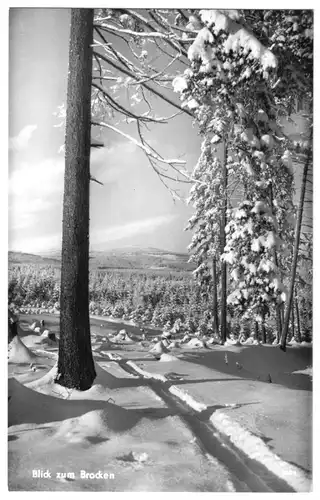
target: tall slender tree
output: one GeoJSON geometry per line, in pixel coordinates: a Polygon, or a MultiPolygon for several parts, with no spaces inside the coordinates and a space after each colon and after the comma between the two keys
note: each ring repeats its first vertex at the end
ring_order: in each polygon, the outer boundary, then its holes
{"type": "Polygon", "coordinates": [[[312,161],[312,144],[313,136],[311,127],[310,141],[307,152],[307,155],[304,166],[299,205],[298,212],[298,216],[296,228],[294,249],[293,254],[292,270],[291,275],[289,295],[287,303],[287,307],[285,315],[283,328],[281,336],[280,347],[281,350],[286,351],[286,341],[288,333],[289,323],[291,310],[293,302],[295,281],[300,243],[302,221],[306,187],[308,172],[310,165],[312,161]]]}
{"type": "MultiPolygon", "coordinates": [[[[225,229],[227,222],[227,204],[228,200],[227,196],[228,182],[228,174],[227,165],[228,147],[227,142],[225,142],[224,147],[224,156],[222,166],[222,182],[223,202],[221,215],[221,254],[223,253],[226,243],[226,236],[225,229]]],[[[221,267],[221,338],[222,342],[225,342],[227,338],[227,262],[223,260],[221,267]]]]}
{"type": "Polygon", "coordinates": [[[92,354],[89,317],[89,197],[90,171],[91,113],[92,52],[93,30],[93,9],[72,9],[69,54],[65,148],[65,165],[62,238],[60,336],[57,382],[65,387],[86,390],[90,388],[96,376],[92,354]]]}

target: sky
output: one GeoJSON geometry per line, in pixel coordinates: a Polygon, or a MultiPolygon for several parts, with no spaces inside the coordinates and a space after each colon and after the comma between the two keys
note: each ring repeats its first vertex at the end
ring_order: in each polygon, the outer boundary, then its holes
{"type": "MultiPolygon", "coordinates": [[[[10,9],[9,26],[9,250],[38,253],[61,249],[64,156],[60,149],[64,141],[64,129],[56,126],[60,121],[54,114],[66,99],[70,13],[69,9],[16,8],[10,9]]],[[[103,149],[93,149],[91,156],[91,172],[104,186],[91,182],[90,231],[90,250],[103,250],[128,246],[155,247],[172,251],[185,252],[193,234],[183,230],[193,210],[181,202],[175,201],[151,168],[143,152],[131,142],[107,129],[101,138],[105,145],[103,149]]],[[[153,147],[165,157],[176,158],[182,156],[191,172],[199,156],[201,140],[191,118],[183,114],[167,125],[153,125],[150,135],[153,147]]],[[[162,101],[153,100],[154,111],[162,115],[170,115],[176,110],[162,101]]],[[[179,185],[182,194],[188,195],[188,185],[179,185]]],[[[297,170],[296,178],[298,187],[302,169],[297,170]]],[[[311,203],[307,208],[311,213],[311,203]]]]}
{"type": "MultiPolygon", "coordinates": [[[[70,13],[68,9],[15,8],[10,10],[9,33],[9,250],[39,253],[59,249],[61,244],[64,156],[59,150],[64,141],[63,130],[55,126],[60,122],[54,114],[66,99],[70,13]]],[[[193,210],[181,202],[175,201],[151,168],[143,152],[129,141],[108,130],[102,138],[106,148],[91,150],[91,172],[105,185],[91,184],[90,229],[91,250],[102,250],[134,245],[145,247],[151,246],[178,252],[186,251],[192,235],[183,230],[193,210]]],[[[152,144],[164,157],[183,157],[190,171],[196,163],[199,155],[200,139],[190,117],[184,116],[177,117],[172,124],[153,127],[152,144]]],[[[163,113],[172,114],[175,109],[158,102],[154,105],[163,113]]],[[[180,185],[183,194],[187,195],[187,187],[180,185]]]]}

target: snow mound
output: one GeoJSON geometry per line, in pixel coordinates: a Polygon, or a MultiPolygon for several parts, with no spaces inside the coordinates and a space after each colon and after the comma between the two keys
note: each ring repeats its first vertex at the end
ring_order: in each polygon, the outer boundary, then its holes
{"type": "Polygon", "coordinates": [[[31,363],[37,357],[21,340],[17,334],[9,344],[8,349],[8,359],[9,363],[31,363]]]}
{"type": "Polygon", "coordinates": [[[162,334],[162,338],[168,338],[172,337],[172,333],[168,331],[164,331],[162,334]]]}
{"type": "Polygon", "coordinates": [[[178,361],[178,358],[172,355],[165,353],[163,353],[163,355],[162,353],[159,361],[161,362],[165,362],[178,361]]]}
{"type": "Polygon", "coordinates": [[[253,339],[250,337],[248,338],[244,341],[241,342],[242,345],[252,345],[253,343],[253,339]]]}
{"type": "Polygon", "coordinates": [[[51,347],[57,346],[57,340],[52,340],[48,337],[31,334],[23,337],[23,343],[26,347],[30,349],[34,349],[38,350],[39,346],[45,348],[46,346],[51,347]]]}
{"type": "Polygon", "coordinates": [[[45,329],[41,335],[41,342],[46,342],[50,345],[53,345],[57,343],[58,341],[54,333],[49,331],[50,330],[45,329]]]}
{"type": "Polygon", "coordinates": [[[48,372],[42,377],[29,383],[25,384],[25,388],[26,387],[35,391],[40,392],[47,392],[46,390],[47,386],[55,383],[54,381],[57,375],[58,371],[58,367],[57,363],[56,363],[49,372],[48,372]]]}
{"type": "Polygon", "coordinates": [[[118,334],[111,339],[114,342],[118,342],[133,343],[133,341],[128,335],[125,329],[121,330],[120,330],[118,334]]]}
{"type": "Polygon", "coordinates": [[[33,331],[36,331],[36,327],[38,329],[39,327],[39,332],[41,328],[41,324],[39,320],[34,321],[31,326],[30,324],[28,328],[33,331]]]}
{"type": "Polygon", "coordinates": [[[155,344],[155,346],[150,349],[149,352],[153,354],[158,354],[167,353],[168,351],[167,347],[164,345],[163,341],[159,341],[159,342],[155,344]]]}
{"type": "Polygon", "coordinates": [[[165,348],[169,348],[170,344],[170,341],[166,338],[162,338],[161,343],[162,341],[162,343],[165,348]]]}
{"type": "Polygon", "coordinates": [[[120,457],[118,457],[118,460],[121,460],[127,462],[136,462],[143,463],[147,461],[149,457],[147,453],[143,452],[141,453],[130,451],[129,453],[124,455],[120,457]]]}
{"type": "Polygon", "coordinates": [[[106,337],[107,338],[102,339],[102,344],[99,345],[99,347],[103,347],[101,348],[106,349],[111,348],[111,347],[113,343],[110,339],[106,337]]]}
{"type": "Polygon", "coordinates": [[[241,344],[238,339],[227,339],[224,344],[224,345],[228,346],[232,345],[232,346],[236,345],[237,346],[241,345],[241,344]]]}
{"type": "Polygon", "coordinates": [[[102,354],[108,356],[110,360],[115,360],[115,361],[123,359],[121,357],[121,356],[115,353],[111,353],[106,351],[104,351],[103,350],[99,352],[102,354]]]}
{"type": "Polygon", "coordinates": [[[310,376],[312,379],[313,375],[313,368],[310,366],[307,367],[307,368],[300,370],[293,371],[292,374],[301,374],[310,376]]]}
{"type": "Polygon", "coordinates": [[[286,344],[292,346],[294,347],[295,346],[300,346],[301,344],[301,342],[298,342],[294,339],[291,340],[286,344]]]}
{"type": "Polygon", "coordinates": [[[197,338],[192,338],[187,344],[187,346],[194,348],[205,348],[207,347],[205,342],[204,341],[197,338]]]}
{"type": "Polygon", "coordinates": [[[213,337],[211,337],[207,342],[207,344],[211,345],[212,344],[219,344],[219,340],[213,337]]]}
{"type": "Polygon", "coordinates": [[[44,329],[41,335],[42,338],[47,338],[55,342],[57,342],[57,339],[54,333],[49,331],[49,330],[46,329],[45,331],[44,329]]]}
{"type": "Polygon", "coordinates": [[[37,392],[21,384],[15,378],[10,378],[8,391],[9,395],[9,425],[18,425],[22,423],[29,423],[33,424],[59,421],[59,426],[56,436],[67,442],[73,442],[84,439],[88,436],[97,435],[108,433],[121,432],[133,426],[139,421],[140,417],[134,410],[127,410],[121,407],[105,401],[95,401],[91,399],[75,400],[66,400],[63,398],[58,398],[37,392]]]}
{"type": "Polygon", "coordinates": [[[168,346],[169,349],[175,348],[179,348],[180,346],[180,344],[176,341],[172,341],[168,346]]]}
{"type": "Polygon", "coordinates": [[[186,334],[181,341],[181,343],[186,343],[190,341],[191,337],[187,334],[186,334]]]}

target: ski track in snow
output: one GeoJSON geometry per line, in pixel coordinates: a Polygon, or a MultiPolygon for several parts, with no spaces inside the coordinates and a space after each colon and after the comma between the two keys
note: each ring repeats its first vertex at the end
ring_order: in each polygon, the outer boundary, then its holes
{"type": "MultiPolygon", "coordinates": [[[[196,400],[187,392],[179,387],[172,384],[172,381],[163,375],[149,372],[139,367],[134,361],[124,358],[118,354],[101,350],[95,364],[99,367],[98,378],[105,375],[110,377],[137,381],[143,377],[146,381],[146,386],[142,388],[147,397],[151,397],[160,402],[165,401],[176,408],[178,399],[179,416],[183,416],[193,430],[197,429],[192,442],[200,441],[200,448],[206,441],[210,451],[210,441],[216,439],[216,450],[221,447],[220,456],[223,457],[224,449],[229,450],[231,459],[236,461],[244,476],[249,478],[247,491],[273,491],[269,483],[278,477],[281,491],[291,491],[304,492],[310,491],[310,477],[299,468],[283,460],[278,456],[259,438],[233,420],[227,415],[219,411],[207,416],[205,426],[191,413],[187,409],[191,410],[200,416],[208,410],[207,405],[196,400]],[[247,466],[243,456],[236,458],[238,449],[251,460],[258,462],[271,473],[271,478],[261,482],[254,471],[254,467],[247,466]],[[209,424],[211,436],[207,435],[207,439],[201,439],[200,435],[208,431],[209,424]],[[228,445],[217,438],[226,435],[230,443],[228,445]],[[264,490],[258,490],[261,486],[264,490]],[[105,360],[101,359],[102,354],[105,360]]],[[[38,380],[32,380],[26,384],[26,388],[45,394],[54,395],[47,392],[48,384],[52,384],[56,368],[55,364],[48,373],[38,380]]],[[[30,357],[30,361],[40,359],[47,358],[53,361],[57,359],[57,353],[49,352],[44,349],[37,349],[37,343],[35,352],[22,348],[23,360],[30,357]]],[[[244,481],[238,478],[232,482],[231,478],[227,479],[226,484],[227,491],[242,491],[244,481]]],[[[207,459],[213,463],[219,463],[212,452],[204,452],[207,459]]],[[[55,396],[67,400],[73,392],[63,391],[55,396]]],[[[19,363],[19,345],[14,347],[12,356],[16,356],[19,363]]],[[[99,381],[94,385],[91,392],[100,391],[99,381]]],[[[172,360],[179,360],[172,355],[172,360]]],[[[76,395],[71,399],[79,399],[76,395]]],[[[79,398],[82,398],[81,392],[79,398]]],[[[231,405],[223,405],[227,407],[231,405]]]]}

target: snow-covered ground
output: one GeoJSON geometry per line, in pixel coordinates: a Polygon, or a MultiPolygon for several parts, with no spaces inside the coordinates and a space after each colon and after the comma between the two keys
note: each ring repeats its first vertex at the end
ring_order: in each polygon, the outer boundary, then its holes
{"type": "MultiPolygon", "coordinates": [[[[197,347],[173,343],[171,348],[162,347],[150,352],[155,345],[150,337],[145,341],[122,339],[118,332],[104,326],[99,330],[91,328],[97,377],[90,390],[83,392],[65,389],[54,382],[58,343],[26,329],[35,317],[21,317],[20,339],[15,339],[9,348],[9,490],[130,491],[259,491],[258,476],[241,463],[236,471],[224,458],[223,449],[230,445],[217,441],[215,457],[214,447],[206,446],[205,432],[225,431],[230,434],[230,427],[239,425],[266,442],[264,452],[270,461],[277,453],[280,479],[277,483],[277,466],[271,468],[265,491],[280,491],[284,484],[293,490],[306,491],[309,487],[311,443],[311,390],[310,373],[312,349],[308,347],[288,347],[286,354],[273,346],[219,346],[197,347]],[[280,413],[286,398],[293,411],[301,412],[296,416],[280,413]],[[294,462],[290,472],[295,478],[287,481],[283,463],[294,462]],[[285,441],[288,436],[295,436],[293,444],[285,441]],[[277,433],[274,426],[283,427],[277,433]],[[271,374],[272,383],[266,379],[271,374]]],[[[54,319],[49,328],[57,333],[58,317],[54,319]]]]}

